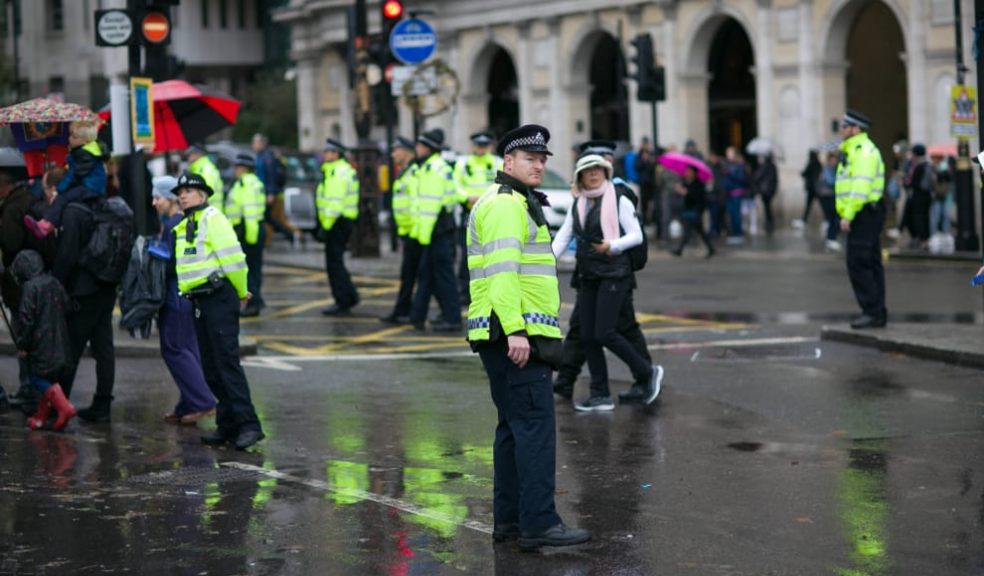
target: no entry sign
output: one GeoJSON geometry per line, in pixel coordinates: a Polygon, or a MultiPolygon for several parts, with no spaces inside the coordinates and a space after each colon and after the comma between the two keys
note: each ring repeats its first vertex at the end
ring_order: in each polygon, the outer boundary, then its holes
{"type": "Polygon", "coordinates": [[[165,44],[169,39],[171,28],[171,24],[167,15],[162,12],[158,12],[152,11],[145,14],[141,22],[141,32],[144,39],[149,43],[155,45],[165,44]]]}

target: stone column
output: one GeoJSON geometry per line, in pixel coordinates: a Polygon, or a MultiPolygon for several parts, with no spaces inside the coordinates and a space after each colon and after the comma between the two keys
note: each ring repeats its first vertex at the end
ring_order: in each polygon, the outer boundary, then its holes
{"type": "Polygon", "coordinates": [[[551,115],[547,127],[551,132],[551,145],[555,155],[551,160],[550,166],[562,174],[569,174],[573,168],[570,158],[569,148],[574,144],[573,128],[571,124],[568,96],[563,68],[570,58],[569,54],[565,52],[560,35],[560,18],[552,18],[546,21],[549,36],[545,44],[549,49],[551,54],[549,73],[551,78],[549,96],[551,115]]]}
{"type": "Polygon", "coordinates": [[[517,24],[519,43],[515,52],[516,58],[514,62],[517,75],[519,102],[519,115],[520,125],[533,121],[534,117],[532,82],[532,77],[534,65],[533,43],[530,37],[531,33],[531,26],[529,21],[523,21],[517,24]]]}
{"type": "Polygon", "coordinates": [[[298,130],[300,150],[320,150],[324,137],[319,130],[318,109],[320,98],[317,78],[318,70],[318,59],[317,55],[307,53],[294,56],[297,66],[298,130]]]}
{"type": "Polygon", "coordinates": [[[755,62],[757,129],[759,136],[775,139],[776,135],[775,124],[776,111],[773,102],[774,83],[772,43],[773,34],[772,25],[773,21],[772,0],[758,0],[757,4],[756,23],[757,30],[751,31],[750,36],[757,39],[756,52],[754,56],[755,62]]]}
{"type": "Polygon", "coordinates": [[[820,91],[818,59],[814,40],[812,16],[813,0],[800,0],[798,11],[799,78],[802,127],[804,139],[809,142],[809,146],[814,146],[820,143],[822,126],[820,119],[820,91]]]}
{"type": "MultiPolygon", "coordinates": [[[[908,90],[908,108],[909,142],[925,141],[928,136],[927,118],[929,114],[927,95],[930,89],[927,82],[926,43],[927,39],[926,22],[929,16],[925,2],[914,1],[909,3],[909,37],[904,39],[906,53],[900,56],[906,62],[908,90]]],[[[972,11],[967,22],[973,22],[972,11]]],[[[969,63],[972,64],[973,60],[969,58],[969,63]]]]}

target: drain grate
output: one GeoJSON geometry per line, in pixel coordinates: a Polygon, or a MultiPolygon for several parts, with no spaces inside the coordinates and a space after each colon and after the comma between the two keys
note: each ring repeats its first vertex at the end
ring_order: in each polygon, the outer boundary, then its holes
{"type": "Polygon", "coordinates": [[[253,471],[222,466],[218,468],[204,467],[187,467],[140,475],[129,478],[129,483],[147,486],[164,486],[176,488],[198,487],[208,483],[249,482],[255,481],[260,475],[253,471]]]}

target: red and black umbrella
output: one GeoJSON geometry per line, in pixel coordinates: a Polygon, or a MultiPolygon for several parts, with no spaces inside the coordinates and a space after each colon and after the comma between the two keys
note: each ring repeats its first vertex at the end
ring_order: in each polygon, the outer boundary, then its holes
{"type": "MultiPolygon", "coordinates": [[[[203,85],[194,85],[181,80],[171,80],[153,84],[152,95],[154,102],[155,144],[154,152],[162,152],[187,149],[190,144],[203,142],[205,138],[222,129],[233,126],[236,122],[241,103],[231,97],[203,85]]],[[[110,120],[110,111],[108,106],[99,111],[99,116],[105,120],[110,120]]]]}

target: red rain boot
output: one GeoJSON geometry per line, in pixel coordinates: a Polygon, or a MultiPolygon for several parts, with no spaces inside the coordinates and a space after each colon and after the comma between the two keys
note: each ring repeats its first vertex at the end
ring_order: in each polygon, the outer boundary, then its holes
{"type": "Polygon", "coordinates": [[[52,428],[53,430],[58,431],[63,430],[69,420],[76,415],[76,409],[68,400],[59,384],[54,384],[49,387],[44,396],[57,411],[58,416],[52,428]]]}
{"type": "Polygon", "coordinates": [[[33,430],[38,430],[43,428],[47,421],[51,406],[47,396],[45,395],[40,398],[36,412],[32,416],[27,419],[26,423],[27,427],[33,430]]]}

